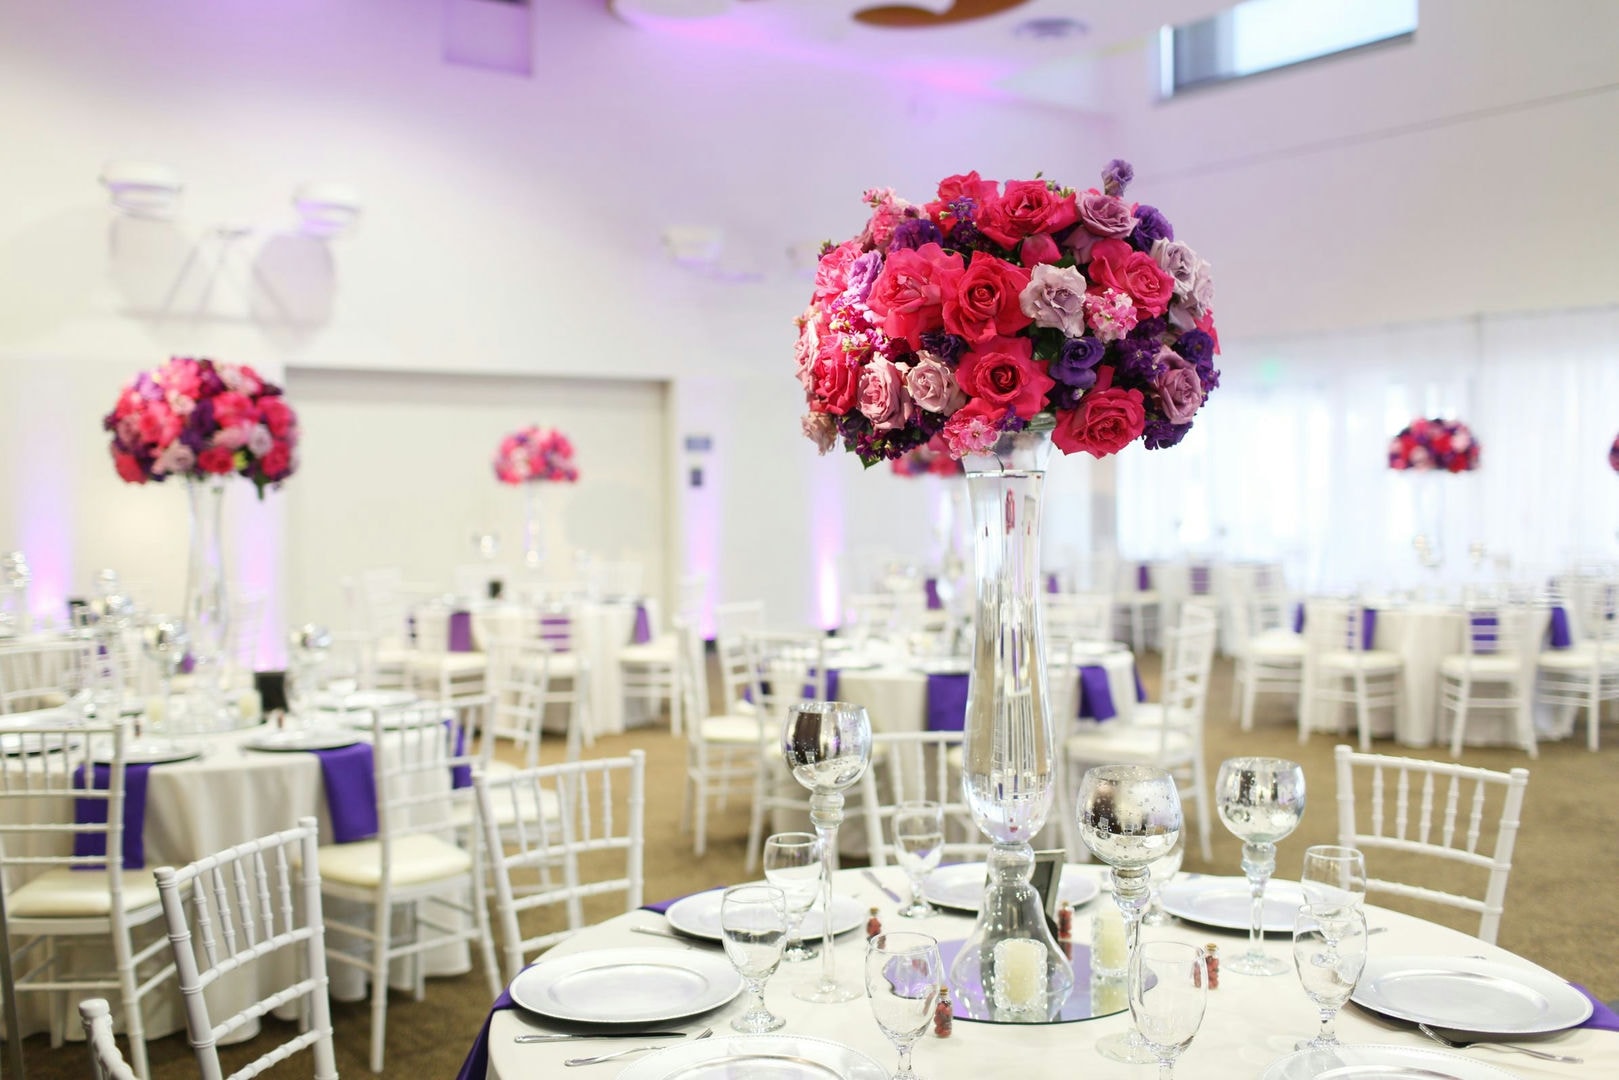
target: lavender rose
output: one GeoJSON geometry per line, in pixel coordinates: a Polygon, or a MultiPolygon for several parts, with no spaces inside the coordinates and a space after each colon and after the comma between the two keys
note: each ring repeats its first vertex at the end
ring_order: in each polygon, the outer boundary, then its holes
{"type": "Polygon", "coordinates": [[[917,359],[905,377],[905,386],[917,406],[924,410],[948,416],[954,413],[968,402],[966,395],[959,387],[952,373],[943,361],[933,354],[924,351],[917,354],[917,359]]]}
{"type": "Polygon", "coordinates": [[[877,358],[870,361],[860,373],[857,394],[858,409],[872,424],[875,431],[884,432],[903,427],[914,412],[914,405],[905,389],[905,368],[886,359],[877,358]]]}
{"type": "Polygon", "coordinates": [[[1169,365],[1152,382],[1159,409],[1171,424],[1189,423],[1203,402],[1204,394],[1202,383],[1193,365],[1178,354],[1166,348],[1158,358],[1169,365]]]}
{"type": "Polygon", "coordinates": [[[1174,279],[1174,296],[1184,297],[1189,294],[1195,281],[1199,258],[1191,248],[1182,242],[1166,239],[1161,239],[1153,243],[1150,254],[1159,267],[1174,279]]]}
{"type": "Polygon", "coordinates": [[[1021,310],[1039,326],[1061,330],[1067,337],[1081,337],[1086,329],[1084,306],[1087,284],[1086,279],[1077,269],[1042,263],[1032,267],[1029,285],[1021,292],[1019,298],[1021,310]]]}
{"type": "Polygon", "coordinates": [[[1105,355],[1106,347],[1099,339],[1074,337],[1064,342],[1059,356],[1048,365],[1048,375],[1060,384],[1081,390],[1090,388],[1097,380],[1096,368],[1105,355]]]}
{"type": "Polygon", "coordinates": [[[1111,159],[1104,168],[1102,173],[1103,189],[1105,193],[1116,197],[1121,196],[1124,190],[1133,179],[1133,167],[1127,162],[1121,159],[1111,159]]]}
{"type": "Polygon", "coordinates": [[[1127,204],[1117,197],[1092,191],[1077,195],[1077,207],[1080,221],[1088,231],[1100,237],[1127,237],[1136,227],[1136,220],[1127,204]]]}
{"type": "Polygon", "coordinates": [[[813,412],[805,415],[801,421],[802,432],[817,446],[818,454],[825,455],[834,447],[838,433],[834,419],[829,414],[813,412]]]}

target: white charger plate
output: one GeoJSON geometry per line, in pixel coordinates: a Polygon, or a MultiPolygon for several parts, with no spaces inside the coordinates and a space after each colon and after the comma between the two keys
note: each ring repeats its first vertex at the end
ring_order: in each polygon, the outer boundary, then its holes
{"type": "Polygon", "coordinates": [[[352,730],[325,728],[296,728],[290,729],[267,731],[254,735],[242,743],[243,749],[267,752],[303,752],[315,750],[340,748],[354,745],[361,741],[359,734],[352,730]]]}
{"type": "Polygon", "coordinates": [[[1456,1031],[1497,1035],[1526,1035],[1556,1032],[1580,1025],[1592,1015],[1592,1002],[1559,977],[1542,969],[1528,969],[1473,957],[1418,955],[1369,958],[1351,999],[1368,1010],[1394,1018],[1456,1031]]]}
{"type": "MultiPolygon", "coordinates": [[[[985,863],[975,862],[941,866],[928,876],[923,889],[924,898],[936,907],[977,914],[981,906],[987,872],[985,863]]],[[[1066,900],[1076,908],[1097,896],[1101,890],[1099,876],[1080,865],[1067,865],[1058,886],[1058,900],[1066,900]]]]}
{"type": "MultiPolygon", "coordinates": [[[[202,756],[202,748],[199,743],[177,739],[147,738],[125,744],[125,764],[162,764],[191,760],[202,756]]],[[[99,743],[92,746],[90,761],[97,763],[110,763],[112,755],[111,744],[99,743]]]]}
{"type": "Polygon", "coordinates": [[[1263,1074],[1261,1080],[1519,1080],[1516,1074],[1442,1050],[1419,1047],[1376,1045],[1346,1045],[1332,1051],[1312,1050],[1299,1051],[1274,1061],[1263,1074]]]}
{"type": "Polygon", "coordinates": [[[868,1056],[851,1048],[828,1040],[794,1035],[752,1035],[689,1041],[665,1048],[628,1066],[617,1074],[619,1080],[817,1080],[889,1080],[889,1072],[868,1056]]]}
{"type": "Polygon", "coordinates": [[[38,733],[25,730],[19,731],[7,731],[0,735],[0,754],[13,757],[34,755],[56,752],[63,749],[76,750],[83,743],[76,737],[65,738],[55,737],[47,744],[38,733]]]}
{"type": "MultiPolygon", "coordinates": [[[[720,915],[724,889],[716,889],[683,898],[670,906],[665,913],[672,929],[688,935],[718,942],[722,940],[720,915]]],[[[841,934],[865,925],[867,910],[851,898],[834,894],[832,901],[832,928],[834,934],[841,934]]],[[[819,939],[824,935],[825,921],[819,899],[806,914],[798,932],[803,940],[819,939]]]]}
{"type": "Polygon", "coordinates": [[[674,948],[618,948],[582,952],[542,960],[519,973],[508,989],[516,1005],[542,1016],[580,1023],[639,1024],[678,1020],[708,1012],[731,1001],[744,988],[741,978],[724,955],[674,948]]]}
{"type": "MultiPolygon", "coordinates": [[[[1243,931],[1251,929],[1252,901],[1247,879],[1238,877],[1192,876],[1173,881],[1162,890],[1161,899],[1164,911],[1187,921],[1216,928],[1243,931]]],[[[1265,888],[1262,928],[1265,933],[1292,933],[1297,910],[1306,900],[1299,882],[1271,879],[1265,888]]]]}
{"type": "Polygon", "coordinates": [[[412,692],[405,690],[371,690],[367,691],[355,691],[343,694],[327,692],[314,695],[314,703],[320,709],[338,711],[352,711],[402,707],[417,702],[418,696],[412,692]]]}

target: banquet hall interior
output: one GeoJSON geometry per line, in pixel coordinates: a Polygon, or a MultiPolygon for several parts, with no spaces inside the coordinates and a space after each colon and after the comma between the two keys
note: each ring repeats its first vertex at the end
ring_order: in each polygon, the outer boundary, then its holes
{"type": "Polygon", "coordinates": [[[1619,4],[1601,0],[95,0],[0,0],[0,1017],[0,1077],[562,1076],[578,1058],[627,1052],[578,1076],[1133,1076],[1167,1063],[1199,1078],[1619,1076],[1619,259],[1619,4]]]}

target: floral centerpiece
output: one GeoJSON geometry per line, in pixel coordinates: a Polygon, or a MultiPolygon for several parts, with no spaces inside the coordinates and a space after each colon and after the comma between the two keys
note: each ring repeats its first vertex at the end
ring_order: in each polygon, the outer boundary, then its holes
{"type": "Polygon", "coordinates": [[[892,460],[891,465],[895,475],[912,478],[930,475],[939,476],[960,476],[964,470],[959,458],[952,457],[944,447],[940,438],[935,438],[892,460]]]}
{"type": "Polygon", "coordinates": [[[1033,424],[1053,429],[1053,442],[1066,453],[1114,454],[1138,438],[1149,450],[1173,446],[1183,438],[1219,378],[1209,265],[1181,240],[1159,209],[1122,199],[1134,170],[1116,159],[1102,173],[1102,187],[1078,191],[1041,178],[996,183],[973,172],[944,179],[930,202],[912,205],[885,188],[865,192],[873,213],[858,236],[823,249],[810,305],[798,319],[797,372],[808,406],[802,429],[825,454],[839,439],[867,465],[897,458],[940,435],[950,457],[985,452],[1005,434],[1033,424]]]}
{"type": "Polygon", "coordinates": [[[496,477],[503,483],[515,485],[533,482],[578,482],[579,474],[574,458],[574,448],[570,440],[557,429],[531,426],[509,434],[500,443],[493,462],[496,477]]]}
{"type": "Polygon", "coordinates": [[[1610,466],[1614,471],[1619,472],[1619,436],[1616,436],[1609,452],[1608,459],[1610,466]]]}
{"type": "Polygon", "coordinates": [[[1475,470],[1479,466],[1480,448],[1466,424],[1452,420],[1416,418],[1394,437],[1388,450],[1389,468],[1398,471],[1438,471],[1457,473],[1475,470]]]}
{"type": "Polygon", "coordinates": [[[172,475],[198,480],[235,474],[251,479],[261,499],[266,487],[279,484],[295,471],[298,430],[296,413],[285,401],[281,388],[259,376],[250,366],[176,357],[154,371],[140,373],[120,394],[113,410],[103,420],[103,428],[112,433],[111,453],[118,475],[128,483],[162,482],[172,475]]]}

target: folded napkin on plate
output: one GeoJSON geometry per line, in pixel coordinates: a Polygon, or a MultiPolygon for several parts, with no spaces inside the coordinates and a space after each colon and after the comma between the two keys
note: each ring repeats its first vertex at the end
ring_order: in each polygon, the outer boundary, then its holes
{"type": "MultiPolygon", "coordinates": [[[[144,868],[144,825],[150,764],[128,764],[125,768],[122,845],[124,870],[144,868]]],[[[74,812],[75,823],[82,825],[106,823],[108,803],[105,799],[75,799],[74,812]]],[[[98,834],[76,834],[73,853],[75,857],[106,856],[106,835],[98,834]]],[[[94,764],[90,790],[107,790],[110,783],[110,765],[94,764]]],[[[84,765],[74,770],[73,787],[84,789],[84,765]]]]}
{"type": "Polygon", "coordinates": [[[1592,994],[1582,985],[1570,982],[1570,985],[1591,1000],[1593,1007],[1593,1014],[1579,1027],[1619,1032],[1619,1013],[1592,994]]]}
{"type": "Polygon", "coordinates": [[[511,1009],[515,1006],[507,990],[502,990],[492,1005],[489,1015],[476,1038],[457,1076],[457,1080],[484,1080],[488,1070],[488,1042],[491,1025],[495,1012],[511,1009]]]}
{"type": "Polygon", "coordinates": [[[374,757],[371,743],[358,742],[349,746],[312,751],[320,761],[334,843],[347,843],[370,839],[376,836],[379,827],[377,814],[374,757]]]}

